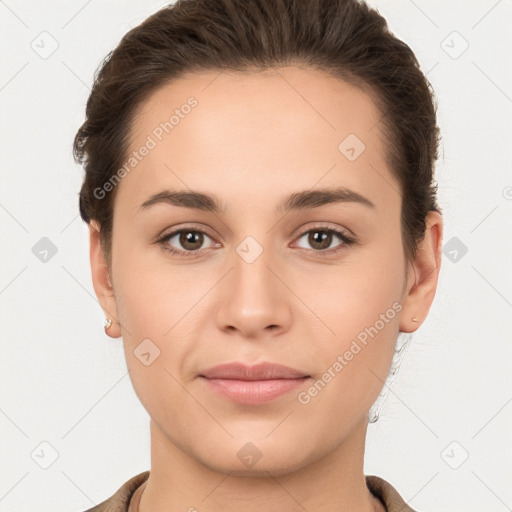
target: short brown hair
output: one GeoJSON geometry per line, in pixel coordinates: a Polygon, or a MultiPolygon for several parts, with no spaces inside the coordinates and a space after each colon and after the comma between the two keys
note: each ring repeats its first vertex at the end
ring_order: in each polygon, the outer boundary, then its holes
{"type": "Polygon", "coordinates": [[[406,257],[414,257],[418,242],[424,238],[426,214],[432,210],[440,211],[436,201],[437,187],[434,183],[434,168],[438,155],[439,129],[436,122],[436,109],[434,93],[412,50],[389,31],[386,20],[363,1],[353,0],[180,0],[156,12],[126,34],[115,49],[109,53],[95,74],[93,87],[86,106],[86,119],[76,134],[73,146],[75,161],[84,165],[85,175],[79,195],[79,211],[84,222],[94,219],[100,224],[102,248],[110,264],[115,189],[99,200],[94,193],[122,167],[128,150],[129,133],[136,109],[159,87],[187,72],[214,70],[244,71],[298,64],[320,69],[361,88],[373,98],[379,108],[388,150],[385,157],[401,186],[402,199],[401,226],[406,257]]]}

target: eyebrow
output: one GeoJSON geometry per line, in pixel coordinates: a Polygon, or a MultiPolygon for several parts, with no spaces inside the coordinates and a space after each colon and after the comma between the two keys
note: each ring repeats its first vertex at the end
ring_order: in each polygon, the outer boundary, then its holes
{"type": "MultiPolygon", "coordinates": [[[[335,188],[329,188],[300,191],[292,194],[279,203],[276,209],[278,213],[317,208],[326,205],[345,202],[352,203],[357,203],[370,208],[375,208],[375,204],[365,197],[360,194],[345,187],[339,187],[335,188]]],[[[145,210],[156,204],[168,204],[173,206],[184,207],[214,213],[221,213],[225,212],[226,208],[215,195],[211,195],[195,191],[187,190],[180,190],[174,191],[168,190],[164,190],[151,196],[140,205],[139,209],[145,210]]]]}

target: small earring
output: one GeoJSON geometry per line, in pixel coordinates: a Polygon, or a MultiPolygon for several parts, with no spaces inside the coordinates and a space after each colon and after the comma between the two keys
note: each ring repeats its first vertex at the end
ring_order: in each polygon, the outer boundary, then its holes
{"type": "Polygon", "coordinates": [[[416,317],[412,317],[412,321],[414,322],[418,322],[418,319],[416,317]]]}
{"type": "Polygon", "coordinates": [[[368,416],[368,422],[370,423],[374,423],[378,421],[379,417],[379,412],[378,408],[373,408],[369,411],[368,416]]]}
{"type": "Polygon", "coordinates": [[[113,322],[112,319],[105,319],[104,323],[104,327],[106,330],[110,328],[111,327],[113,322]]]}

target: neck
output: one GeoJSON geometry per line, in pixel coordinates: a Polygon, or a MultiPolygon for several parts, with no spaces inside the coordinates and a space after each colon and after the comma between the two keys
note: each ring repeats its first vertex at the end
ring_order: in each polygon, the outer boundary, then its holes
{"type": "Polygon", "coordinates": [[[385,511],[381,502],[373,497],[367,488],[363,470],[364,448],[367,424],[365,420],[340,444],[332,451],[296,469],[277,468],[272,471],[251,472],[251,476],[244,476],[238,472],[222,472],[204,464],[185,450],[175,445],[155,423],[151,420],[151,471],[139,504],[139,512],[207,511],[212,512],[252,512],[277,509],[283,512],[310,510],[321,510],[327,512],[353,511],[366,512],[385,511]]]}

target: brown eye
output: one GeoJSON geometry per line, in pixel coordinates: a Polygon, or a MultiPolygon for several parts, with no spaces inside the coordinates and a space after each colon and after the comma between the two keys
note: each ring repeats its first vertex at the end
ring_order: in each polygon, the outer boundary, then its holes
{"type": "Polygon", "coordinates": [[[313,248],[320,250],[324,250],[328,248],[332,242],[332,233],[327,231],[319,230],[313,230],[309,232],[308,240],[308,244],[309,242],[313,248]]]}
{"type": "Polygon", "coordinates": [[[354,243],[354,239],[341,231],[329,228],[315,228],[304,232],[299,238],[298,240],[305,239],[309,247],[304,247],[299,244],[299,247],[315,251],[319,253],[333,253],[341,250],[345,247],[354,243]],[[338,244],[331,247],[337,237],[340,241],[338,244]]]}
{"type": "Polygon", "coordinates": [[[182,231],[179,235],[179,242],[184,249],[192,251],[200,249],[203,243],[204,237],[202,233],[195,231],[182,231]]]}
{"type": "Polygon", "coordinates": [[[187,229],[181,229],[168,234],[157,242],[162,245],[164,249],[174,254],[185,255],[191,255],[202,249],[206,238],[211,240],[211,237],[199,230],[187,229]]]}

